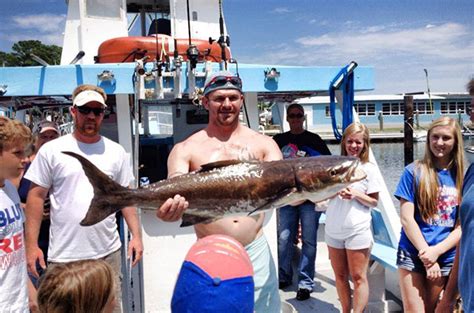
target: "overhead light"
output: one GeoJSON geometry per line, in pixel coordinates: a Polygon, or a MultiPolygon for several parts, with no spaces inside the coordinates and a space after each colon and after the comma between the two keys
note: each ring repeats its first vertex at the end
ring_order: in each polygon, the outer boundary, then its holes
{"type": "Polygon", "coordinates": [[[269,68],[266,70],[264,70],[265,80],[273,80],[278,81],[278,79],[280,76],[280,72],[276,70],[276,68],[269,68]]]}
{"type": "Polygon", "coordinates": [[[0,85],[0,96],[3,96],[7,91],[7,89],[8,85],[0,85]]]}
{"type": "Polygon", "coordinates": [[[115,78],[113,72],[109,70],[103,70],[103,72],[97,75],[98,80],[101,82],[110,82],[115,81],[115,78]]]}

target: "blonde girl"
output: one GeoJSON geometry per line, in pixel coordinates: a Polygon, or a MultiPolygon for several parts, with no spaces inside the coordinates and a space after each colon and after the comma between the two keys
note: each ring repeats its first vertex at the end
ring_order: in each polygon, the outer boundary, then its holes
{"type": "Polygon", "coordinates": [[[463,148],[462,137],[459,125],[454,119],[447,117],[441,117],[433,122],[428,129],[427,140],[423,159],[416,161],[405,168],[394,195],[400,200],[400,214],[402,226],[401,236],[398,248],[397,263],[404,308],[404,312],[434,312],[440,294],[451,271],[455,254],[455,246],[459,241],[461,232],[457,222],[457,212],[463,180],[463,148]]]}
{"type": "Polygon", "coordinates": [[[345,129],[341,143],[341,154],[345,156],[354,156],[360,159],[361,167],[367,175],[365,179],[351,185],[343,190],[329,202],[326,214],[325,237],[332,266],[335,274],[336,286],[343,312],[362,312],[368,303],[369,289],[366,272],[368,267],[371,247],[373,243],[373,237],[371,231],[371,208],[377,206],[379,189],[378,175],[375,165],[369,162],[370,138],[368,128],[360,123],[353,123],[345,129]],[[350,275],[354,284],[354,292],[352,300],[349,282],[350,275]]]}

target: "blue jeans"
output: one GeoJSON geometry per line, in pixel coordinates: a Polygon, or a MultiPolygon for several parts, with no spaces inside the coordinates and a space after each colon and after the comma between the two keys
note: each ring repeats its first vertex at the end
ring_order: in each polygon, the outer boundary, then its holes
{"type": "Polygon", "coordinates": [[[292,268],[292,261],[295,249],[294,245],[296,238],[298,229],[299,221],[301,221],[302,238],[302,252],[298,269],[298,288],[307,289],[312,291],[314,284],[315,262],[316,256],[317,232],[319,225],[319,220],[321,213],[314,210],[314,203],[307,201],[298,206],[284,206],[278,210],[279,217],[278,234],[278,249],[279,271],[279,281],[291,284],[293,275],[292,268]]]}

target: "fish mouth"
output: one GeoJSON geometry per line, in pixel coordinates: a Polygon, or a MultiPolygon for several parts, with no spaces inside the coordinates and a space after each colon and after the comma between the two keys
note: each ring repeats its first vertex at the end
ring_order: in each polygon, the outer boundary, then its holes
{"type": "Polygon", "coordinates": [[[360,163],[357,159],[357,161],[353,162],[346,176],[347,181],[352,182],[359,181],[363,179],[367,176],[365,172],[359,167],[360,163]]]}

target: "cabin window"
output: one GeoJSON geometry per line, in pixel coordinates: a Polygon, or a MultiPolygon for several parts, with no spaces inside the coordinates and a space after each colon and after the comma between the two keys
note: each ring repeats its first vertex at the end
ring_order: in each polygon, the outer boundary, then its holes
{"type": "Polygon", "coordinates": [[[122,0],[109,0],[105,1],[101,0],[86,0],[86,16],[92,18],[106,18],[121,19],[120,11],[122,6],[122,0]]]}
{"type": "Polygon", "coordinates": [[[197,11],[193,11],[192,14],[192,21],[197,21],[198,19],[198,15],[197,11]]]}

